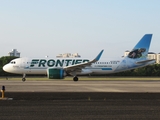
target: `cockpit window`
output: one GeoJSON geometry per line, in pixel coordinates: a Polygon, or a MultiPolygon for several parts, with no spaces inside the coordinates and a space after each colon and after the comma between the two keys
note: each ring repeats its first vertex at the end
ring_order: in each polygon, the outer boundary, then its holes
{"type": "Polygon", "coordinates": [[[9,62],[12,64],[16,64],[16,62],[14,61],[9,62]]]}

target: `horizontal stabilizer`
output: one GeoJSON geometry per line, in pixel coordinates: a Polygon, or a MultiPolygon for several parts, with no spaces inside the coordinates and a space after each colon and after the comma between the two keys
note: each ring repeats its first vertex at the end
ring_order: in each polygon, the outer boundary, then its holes
{"type": "Polygon", "coordinates": [[[154,59],[147,59],[149,60],[145,60],[136,62],[136,64],[141,64],[153,61],[156,62],[156,60],[154,59]]]}

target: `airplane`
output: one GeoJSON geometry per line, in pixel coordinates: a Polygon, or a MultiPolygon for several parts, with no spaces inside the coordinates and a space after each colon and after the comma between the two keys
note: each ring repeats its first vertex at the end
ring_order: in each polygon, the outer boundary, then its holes
{"type": "Polygon", "coordinates": [[[22,81],[26,81],[26,74],[45,74],[47,75],[49,79],[62,79],[65,77],[70,75],[73,76],[73,81],[78,81],[78,75],[97,74],[108,74],[120,72],[137,68],[143,67],[155,63],[155,59],[148,59],[147,57],[150,44],[152,38],[152,34],[145,34],[132,50],[127,56],[120,59],[114,60],[101,59],[101,56],[104,50],[100,50],[102,51],[92,60],[85,58],[25,58],[27,57],[21,58],[17,58],[13,60],[9,63],[3,66],[3,70],[10,73],[23,74],[22,81]]]}

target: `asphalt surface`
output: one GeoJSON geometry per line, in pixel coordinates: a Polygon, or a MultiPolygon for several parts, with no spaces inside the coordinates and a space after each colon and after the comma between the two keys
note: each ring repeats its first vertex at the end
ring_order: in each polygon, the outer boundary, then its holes
{"type": "Polygon", "coordinates": [[[109,119],[122,120],[127,119],[136,120],[134,119],[145,120],[147,119],[152,120],[160,120],[160,93],[133,93],[127,92],[129,93],[113,92],[5,92],[5,96],[14,99],[12,100],[0,100],[0,120],[57,120],[98,120],[105,119],[103,120],[109,119]]]}
{"type": "Polygon", "coordinates": [[[0,82],[0,86],[5,86],[7,92],[160,92],[160,82],[158,79],[157,81],[151,80],[144,81],[140,80],[134,81],[130,81],[124,80],[126,81],[121,81],[119,80],[115,81],[109,80],[111,81],[99,81],[101,80],[95,81],[80,81],[76,82],[72,81],[54,80],[42,81],[29,81],[23,82],[20,80],[1,80],[0,82]]]}
{"type": "Polygon", "coordinates": [[[5,86],[5,97],[12,98],[14,100],[0,100],[0,120],[83,120],[111,120],[122,120],[126,119],[133,120],[137,119],[142,120],[160,120],[160,81],[152,81],[154,80],[145,81],[139,80],[141,81],[80,81],[76,82],[70,81],[28,81],[24,82],[20,81],[4,80],[0,80],[0,86],[5,86]]]}

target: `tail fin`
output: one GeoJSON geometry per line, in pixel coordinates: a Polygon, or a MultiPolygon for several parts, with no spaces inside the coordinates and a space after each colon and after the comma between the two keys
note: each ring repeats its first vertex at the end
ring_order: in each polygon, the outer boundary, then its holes
{"type": "Polygon", "coordinates": [[[123,59],[119,65],[115,70],[115,72],[123,71],[137,68],[146,66],[147,65],[155,63],[155,61],[153,58],[152,60],[147,58],[148,52],[149,49],[152,36],[152,34],[145,34],[142,38],[136,45],[130,53],[123,59]]]}
{"type": "Polygon", "coordinates": [[[149,49],[152,36],[152,34],[145,34],[142,38],[136,45],[133,49],[128,55],[127,57],[130,58],[135,59],[139,58],[142,59],[146,59],[148,54],[148,51],[149,49]]]}

